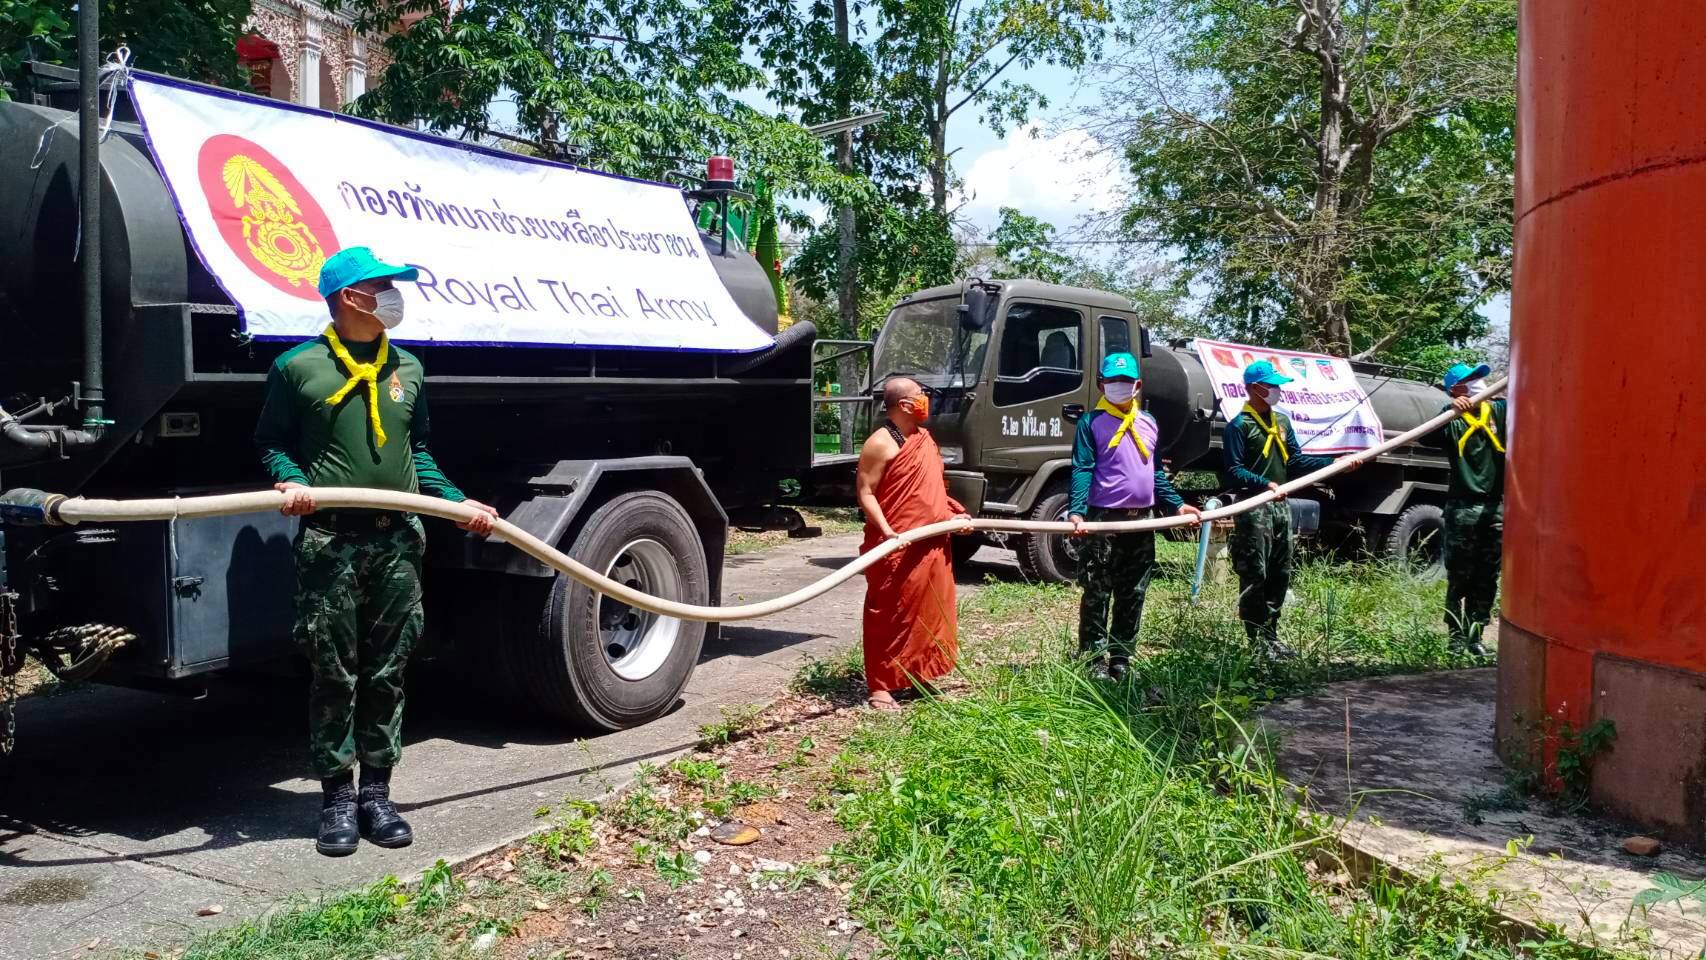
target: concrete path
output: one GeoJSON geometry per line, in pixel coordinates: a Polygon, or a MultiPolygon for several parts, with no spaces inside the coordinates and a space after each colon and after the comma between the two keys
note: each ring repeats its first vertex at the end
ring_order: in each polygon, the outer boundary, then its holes
{"type": "Polygon", "coordinates": [[[1475,889],[1500,895],[1499,911],[1522,924],[1555,924],[1579,942],[1665,957],[1698,957],[1706,939],[1706,918],[1694,902],[1643,910],[1632,902],[1663,871],[1693,882],[1706,876],[1706,858],[1669,846],[1657,857],[1643,858],[1624,853],[1621,843],[1639,829],[1594,815],[1560,815],[1539,801],[1479,810],[1506,785],[1506,770],[1494,754],[1495,669],[1480,669],[1367,679],[1326,685],[1314,694],[1275,704],[1263,712],[1263,726],[1279,739],[1278,764],[1288,781],[1307,788],[1310,807],[1345,817],[1338,839],[1355,851],[1424,878],[1440,872],[1475,889]],[[1510,857],[1507,843],[1532,838],[1526,849],[1510,857]]]}
{"type": "MultiPolygon", "coordinates": [[[[391,873],[407,878],[442,858],[454,862],[531,833],[535,808],[571,796],[593,798],[625,782],[638,762],[666,758],[695,744],[700,725],[720,719],[722,707],[766,702],[783,690],[805,657],[835,654],[858,640],[861,578],[804,607],[755,623],[725,627],[723,641],[708,647],[677,711],[643,728],[584,740],[517,714],[470,685],[431,675],[412,677],[407,755],[394,780],[394,796],[417,830],[415,845],[392,852],[364,844],[356,856],[335,860],[316,855],[309,835],[318,815],[318,783],[304,778],[304,688],[297,682],[252,680],[222,685],[198,702],[99,686],[26,701],[20,709],[18,751],[0,770],[0,959],[31,960],[88,953],[90,947],[169,945],[216,924],[255,914],[284,895],[346,889],[391,873]],[[198,918],[195,911],[215,903],[225,908],[218,920],[198,918]]],[[[817,578],[856,555],[857,537],[800,541],[728,561],[724,602],[734,603],[781,594],[817,578]]],[[[984,550],[991,572],[1007,565],[1006,554],[984,550]]]]}

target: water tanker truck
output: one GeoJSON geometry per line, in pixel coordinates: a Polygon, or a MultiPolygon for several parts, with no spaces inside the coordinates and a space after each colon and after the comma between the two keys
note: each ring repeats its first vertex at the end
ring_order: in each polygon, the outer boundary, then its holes
{"type": "MultiPolygon", "coordinates": [[[[0,448],[0,489],[27,487],[92,497],[186,496],[266,487],[252,440],[269,365],[291,344],[249,337],[235,306],[197,255],[137,120],[121,96],[110,134],[101,146],[100,324],[86,332],[79,317],[79,135],[75,73],[37,66],[37,89],[0,105],[0,448]],[[104,422],[87,423],[85,359],[104,356],[104,422]]],[[[802,476],[811,464],[812,326],[801,322],[777,333],[778,309],[767,274],[738,242],[714,230],[697,238],[741,312],[775,341],[767,349],[746,353],[410,344],[428,374],[434,453],[456,483],[516,523],[596,569],[649,593],[700,604],[717,603],[728,526],[761,526],[778,517],[781,481],[802,476]]],[[[294,519],[270,514],[94,527],[0,527],[0,593],[12,593],[0,633],[17,617],[16,642],[5,642],[7,667],[17,669],[13,647],[30,648],[62,674],[144,687],[198,687],[215,671],[258,667],[291,654],[294,519]]],[[[642,723],[671,710],[715,627],[645,614],[592,592],[498,541],[484,541],[437,522],[429,524],[427,615],[435,635],[475,649],[488,672],[519,702],[587,729],[614,729],[642,723]],[[442,598],[479,596],[478,610],[442,598]]],[[[726,204],[729,185],[690,191],[689,204],[726,204]]]]}
{"type": "MultiPolygon", "coordinates": [[[[892,309],[871,349],[872,384],[899,374],[915,379],[933,393],[931,429],[944,454],[953,495],[976,516],[1049,521],[1066,519],[1075,420],[1098,400],[1095,372],[1107,354],[1126,351],[1142,356],[1143,403],[1161,427],[1160,459],[1173,471],[1213,473],[1221,468],[1220,433],[1226,424],[1209,374],[1189,343],[1152,344],[1129,300],[1106,292],[1027,280],[967,281],[909,294],[892,309]]],[[[1387,455],[1322,487],[1319,499],[1291,498],[1298,530],[1342,535],[1357,531],[1361,543],[1426,570],[1439,565],[1446,464],[1441,451],[1416,445],[1387,455]]],[[[1395,376],[1377,365],[1354,364],[1356,378],[1372,402],[1387,436],[1405,432],[1437,414],[1449,399],[1437,386],[1395,376]]],[[[1076,569],[1076,547],[1070,538],[1044,533],[1007,538],[1027,576],[1041,580],[1068,581],[1076,569]]],[[[955,538],[954,549],[966,559],[985,542],[976,536],[955,538]]],[[[1231,499],[1226,492],[1192,483],[1185,495],[1199,501],[1210,495],[1231,499]]],[[[846,487],[845,469],[816,488],[846,487]]]]}

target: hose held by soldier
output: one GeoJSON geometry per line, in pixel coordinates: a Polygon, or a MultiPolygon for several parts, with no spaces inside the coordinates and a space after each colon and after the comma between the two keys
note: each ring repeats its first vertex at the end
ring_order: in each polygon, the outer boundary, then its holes
{"type": "MultiPolygon", "coordinates": [[[[355,487],[423,494],[478,508],[462,528],[482,536],[491,532],[495,509],[469,500],[442,472],[431,452],[422,364],[386,336],[404,320],[403,300],[393,283],[414,278],[415,269],[382,262],[366,247],[351,247],[327,259],[318,283],[332,319],[323,333],[281,355],[270,370],[255,440],[262,463],[284,497],[283,513],[303,518],[294,545],[297,586],[294,638],[310,665],[309,762],[323,789],[316,848],[329,857],[354,853],[362,839],[387,848],[411,844],[413,832],[389,798],[390,773],[402,757],[403,669],[424,625],[421,601],[423,526],[414,514],[362,509],[316,510],[314,487],[355,487]]],[[[1460,416],[1442,431],[1453,471],[1446,517],[1449,624],[1454,644],[1477,655],[1497,588],[1506,402],[1468,404],[1488,370],[1458,365],[1444,378],[1460,416]]],[[[931,682],[954,669],[957,646],[955,583],[947,538],[935,537],[910,544],[868,567],[862,634],[870,707],[896,710],[896,691],[934,691],[931,682]]],[[[1158,424],[1142,410],[1139,360],[1123,352],[1107,357],[1099,374],[1100,401],[1078,424],[1074,442],[1070,518],[1081,537],[1087,521],[1142,519],[1157,510],[1196,518],[1157,460],[1158,424]]],[[[862,446],[857,473],[858,500],[866,518],[863,553],[912,529],[968,516],[948,492],[941,453],[926,427],[931,397],[913,380],[893,377],[884,384],[884,422],[862,446]]],[[[1155,569],[1154,533],[1143,530],[1083,540],[1080,646],[1095,674],[1118,679],[1133,655],[1146,591],[1155,569]]],[[[1264,361],[1245,369],[1250,401],[1224,432],[1225,475],[1229,487],[1256,493],[1333,462],[1301,453],[1287,417],[1273,406],[1286,379],[1264,361]]],[[[1230,546],[1240,585],[1240,614],[1251,642],[1271,656],[1288,656],[1277,631],[1293,557],[1289,508],[1278,501],[1237,516],[1230,546]]]]}

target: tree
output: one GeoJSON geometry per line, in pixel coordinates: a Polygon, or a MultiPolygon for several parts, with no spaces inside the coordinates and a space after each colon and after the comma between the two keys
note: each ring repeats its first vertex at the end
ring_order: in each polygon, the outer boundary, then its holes
{"type": "Polygon", "coordinates": [[[1204,333],[1184,315],[1182,308],[1186,290],[1173,271],[1160,263],[1141,270],[1122,250],[1102,260],[1065,252],[1053,225],[1008,206],[999,209],[1000,221],[991,236],[997,276],[1040,280],[1046,282],[1094,289],[1122,295],[1132,301],[1141,324],[1170,336],[1190,336],[1204,333]]]}
{"type": "Polygon", "coordinates": [[[1034,110],[1048,106],[1047,98],[1031,85],[1014,80],[1009,71],[1042,63],[1078,69],[1099,55],[1105,27],[1113,18],[1107,0],[876,0],[881,31],[872,54],[882,89],[881,98],[895,120],[925,133],[932,210],[940,217],[950,215],[947,202],[951,177],[947,131],[950,120],[963,109],[980,109],[985,123],[999,134],[1009,126],[1023,125],[1034,110]]]}
{"type": "Polygon", "coordinates": [[[736,158],[743,173],[768,183],[780,194],[807,194],[829,198],[862,195],[859,183],[837,175],[822,155],[821,143],[794,123],[755,110],[729,93],[763,84],[763,76],[742,58],[746,18],[716,0],[474,0],[451,7],[438,0],[345,0],[363,28],[380,31],[409,20],[409,26],[386,37],[386,50],[392,61],[382,83],[355,102],[356,112],[391,122],[421,122],[438,131],[478,134],[492,126],[491,105],[503,98],[515,106],[515,135],[532,142],[539,152],[619,174],[661,179],[681,170],[694,171],[705,155],[727,152],[736,158]]]}
{"type": "Polygon", "coordinates": [[[1124,150],[1132,173],[1130,204],[1123,217],[1128,232],[1179,253],[1192,281],[1208,289],[1207,308],[1228,334],[1362,357],[1401,358],[1440,343],[1460,343],[1482,332],[1477,307],[1510,285],[1516,0],[1133,0],[1126,26],[1134,51],[1109,68],[1111,96],[1094,127],[1098,136],[1124,150]]]}
{"type": "MultiPolygon", "coordinates": [[[[236,42],[252,12],[251,0],[101,0],[101,49],[105,54],[124,44],[131,48],[134,66],[190,79],[236,87],[243,85],[236,57],[236,42]]],[[[66,65],[76,64],[76,0],[0,0],[0,79],[16,85],[23,81],[22,65],[30,60],[66,65]]]]}

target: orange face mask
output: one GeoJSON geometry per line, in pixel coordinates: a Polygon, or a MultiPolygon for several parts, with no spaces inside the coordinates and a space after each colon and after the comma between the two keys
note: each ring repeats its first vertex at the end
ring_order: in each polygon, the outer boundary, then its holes
{"type": "Polygon", "coordinates": [[[923,393],[906,400],[908,412],[917,419],[921,421],[927,419],[929,414],[929,397],[923,393]]]}

